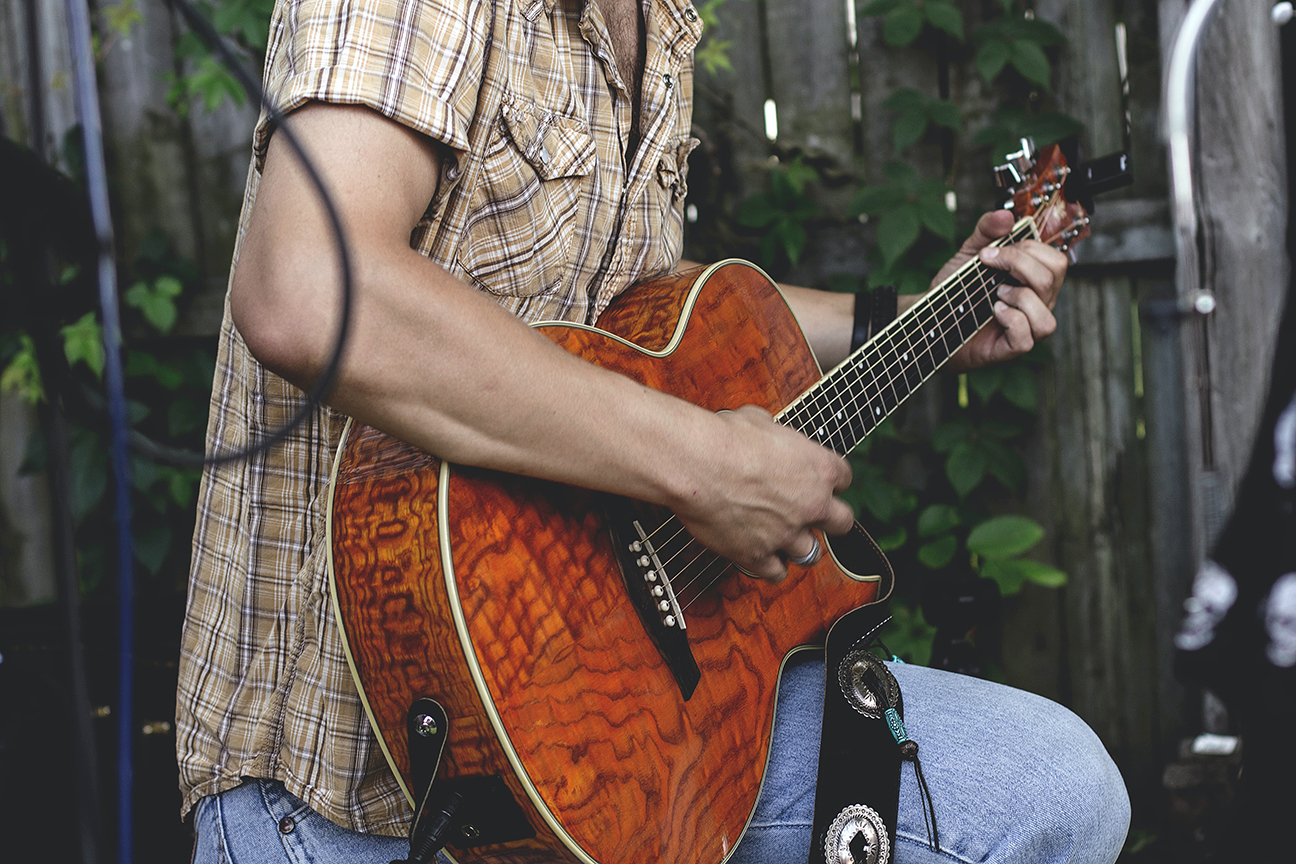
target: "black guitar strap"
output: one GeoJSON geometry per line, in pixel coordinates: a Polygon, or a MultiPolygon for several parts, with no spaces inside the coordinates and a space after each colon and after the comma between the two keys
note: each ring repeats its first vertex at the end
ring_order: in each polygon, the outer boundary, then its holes
{"type": "Polygon", "coordinates": [[[885,604],[861,607],[841,617],[829,632],[825,650],[826,674],[824,709],[811,845],[808,864],[890,864],[895,846],[900,776],[904,761],[912,761],[923,793],[924,813],[933,850],[939,850],[934,811],[917,756],[918,744],[908,738],[903,725],[903,703],[898,683],[879,657],[869,650],[882,626],[889,620],[885,604]]]}

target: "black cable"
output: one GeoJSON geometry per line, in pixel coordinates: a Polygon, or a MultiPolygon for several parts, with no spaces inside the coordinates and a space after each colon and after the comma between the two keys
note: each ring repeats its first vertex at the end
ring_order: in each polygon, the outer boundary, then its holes
{"type": "Polygon", "coordinates": [[[117,727],[118,863],[129,864],[133,861],[133,814],[134,588],[130,498],[131,490],[128,444],[152,460],[187,466],[222,464],[245,459],[283,440],[315,410],[334,383],[347,340],[352,309],[352,276],[349,252],[340,219],[319,174],[276,107],[270,103],[259,84],[246,74],[215,29],[184,0],[170,1],[250,95],[255,93],[262,108],[285,136],[320,197],[334,233],[343,283],[342,311],[334,346],[328,363],[299,410],[281,428],[236,451],[207,455],[191,454],[129,434],[121,350],[120,308],[116,280],[115,243],[110,208],[89,12],[86,0],[65,0],[78,115],[81,126],[86,183],[98,254],[97,269],[103,332],[104,370],[111,431],[110,452],[114,480],[118,551],[119,642],[117,727]]]}
{"type": "Polygon", "coordinates": [[[224,464],[242,460],[268,449],[283,440],[315,411],[335,383],[350,332],[354,291],[351,258],[344,230],[335,206],[323,180],[284,116],[268,97],[259,82],[247,73],[225,41],[188,0],[165,0],[171,7],[176,9],[250,96],[254,97],[266,112],[277,133],[283,135],[303,167],[326,212],[335,242],[342,281],[342,301],[341,316],[328,361],[323,372],[306,396],[306,400],[294,415],[279,428],[241,449],[206,455],[161,444],[134,430],[130,431],[130,445],[134,451],[152,460],[184,467],[224,464]]]}

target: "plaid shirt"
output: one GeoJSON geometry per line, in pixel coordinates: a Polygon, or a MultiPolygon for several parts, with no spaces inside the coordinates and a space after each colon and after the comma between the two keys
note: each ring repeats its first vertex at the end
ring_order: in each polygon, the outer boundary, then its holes
{"type": "MultiPolygon", "coordinates": [[[[528,321],[552,319],[593,322],[614,296],[638,279],[672,268],[681,252],[686,158],[691,148],[692,55],[702,24],[687,0],[643,0],[648,35],[637,148],[628,166],[624,148],[633,124],[629,92],[617,69],[606,24],[591,0],[281,0],[272,18],[265,76],[267,91],[285,113],[311,100],[365,105],[450,147],[454,158],[445,160],[438,188],[410,240],[413,247],[528,321]]],[[[177,699],[177,744],[184,812],[200,798],[237,786],[244,777],[276,778],[319,813],[350,830],[402,835],[412,814],[372,736],[346,662],[327,590],[324,501],[342,417],[323,407],[281,444],[248,460],[206,470],[201,488],[177,699]]],[[[255,361],[231,321],[226,303],[207,439],[214,452],[238,448],[281,425],[300,405],[304,395],[255,361]]],[[[261,165],[272,129],[263,114],[256,129],[239,242],[258,187],[261,165]]]]}

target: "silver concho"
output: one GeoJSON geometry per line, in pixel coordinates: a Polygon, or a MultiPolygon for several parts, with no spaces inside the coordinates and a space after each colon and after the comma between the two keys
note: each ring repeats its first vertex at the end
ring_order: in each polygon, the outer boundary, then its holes
{"type": "Polygon", "coordinates": [[[838,680],[844,696],[850,705],[860,714],[873,719],[881,719],[887,707],[895,705],[899,699],[899,685],[879,658],[865,650],[856,650],[847,654],[839,665],[838,680]],[[864,682],[864,675],[871,669],[886,690],[888,705],[879,705],[877,697],[864,682]]]}
{"type": "Polygon", "coordinates": [[[874,810],[866,805],[856,804],[844,808],[831,823],[824,841],[826,864],[888,864],[890,853],[888,832],[881,816],[874,810]],[[863,860],[856,860],[850,846],[858,835],[863,835],[863,860]]]}

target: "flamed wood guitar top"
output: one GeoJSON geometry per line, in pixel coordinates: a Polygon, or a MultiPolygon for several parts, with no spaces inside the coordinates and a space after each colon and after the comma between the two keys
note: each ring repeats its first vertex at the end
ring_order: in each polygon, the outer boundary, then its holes
{"type": "MultiPolygon", "coordinates": [[[[688,702],[633,606],[612,543],[603,497],[576,488],[451,465],[368,427],[349,428],[339,452],[329,525],[336,609],[362,696],[393,770],[409,786],[406,712],[413,699],[429,695],[445,705],[451,721],[441,777],[500,774],[537,834],[531,839],[487,846],[452,843],[451,852],[460,861],[594,861],[609,864],[722,862],[741,837],[759,792],[768,750],[779,670],[796,647],[821,643],[828,626],[851,608],[882,599],[893,583],[889,567],[862,530],[830,545],[834,554],[772,586],[728,568],[711,586],[692,588],[685,613],[688,644],[702,674],[688,702]]],[[[754,403],[776,413],[818,380],[822,374],[782,296],[763,273],[738,261],[655,280],[635,287],[632,301],[613,305],[599,321],[600,329],[541,324],[540,331],[578,356],[715,411],[754,403]]]]}

